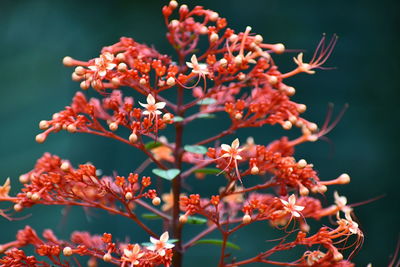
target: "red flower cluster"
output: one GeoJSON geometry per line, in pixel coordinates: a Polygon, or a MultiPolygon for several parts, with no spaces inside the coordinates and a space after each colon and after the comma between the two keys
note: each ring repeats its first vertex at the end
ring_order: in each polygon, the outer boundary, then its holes
{"type": "MultiPolygon", "coordinates": [[[[12,202],[16,213],[37,204],[73,206],[102,209],[111,214],[128,218],[150,236],[151,243],[117,243],[109,233],[99,236],[83,232],[74,232],[69,241],[58,240],[51,230],[45,230],[41,239],[30,226],[18,232],[15,240],[0,246],[0,252],[5,253],[0,260],[1,266],[70,266],[71,256],[89,256],[88,266],[96,266],[98,260],[121,266],[182,266],[183,255],[200,242],[221,245],[218,267],[240,266],[257,262],[284,266],[353,266],[350,260],[363,243],[363,234],[354,220],[353,210],[344,196],[334,193],[335,204],[323,206],[318,196],[327,193],[328,186],[350,183],[350,175],[342,174],[336,179],[325,181],[319,177],[313,165],[302,159],[294,159],[295,147],[305,142],[313,142],[329,132],[336,124],[338,119],[329,125],[332,113],[330,109],[325,123],[321,128],[302,117],[307,106],[291,100],[296,90],[284,80],[299,73],[314,74],[330,56],[337,39],[333,37],[327,45],[322,38],[310,62],[304,62],[302,52],[293,58],[296,66],[291,72],[281,72],[272,57],[285,51],[285,45],[266,43],[261,35],[253,33],[249,26],[241,33],[227,27],[227,20],[214,11],[198,6],[191,9],[172,0],[162,10],[167,28],[167,38],[177,53],[177,60],[124,36],[115,44],[103,48],[99,56],[86,62],[64,57],[64,65],[76,67],[71,78],[84,90],[91,88],[100,93],[100,98],[87,99],[83,92],[77,92],[69,106],[38,125],[43,132],[36,136],[36,142],[43,143],[49,134],[65,130],[71,133],[88,133],[118,140],[143,152],[147,158],[135,171],[126,176],[104,175],[91,164],[84,164],[74,168],[70,162],[48,153],[38,160],[33,170],[19,177],[23,187],[15,197],[9,196],[10,182],[9,178],[0,189],[0,201],[12,202]],[[238,259],[227,252],[230,236],[242,228],[264,221],[283,232],[278,244],[267,250],[258,251],[248,258],[238,259]],[[292,140],[286,137],[258,145],[250,136],[243,146],[234,134],[239,128],[260,127],[279,123],[285,131],[297,126],[301,131],[300,136],[292,140]],[[231,124],[228,128],[210,137],[198,135],[199,140],[193,144],[184,144],[184,129],[186,125],[205,118],[212,119],[218,115],[227,117],[231,124]],[[187,185],[193,175],[202,180],[209,174],[224,180],[227,184],[220,188],[210,188],[208,196],[201,196],[187,185]],[[306,246],[305,251],[292,260],[278,262],[271,259],[276,253],[306,246]],[[335,226],[312,229],[307,221],[330,216],[336,218],[335,226]],[[196,236],[188,238],[182,233],[186,224],[204,225],[196,236]],[[142,220],[148,217],[162,220],[162,230],[155,231],[142,220]],[[155,179],[163,179],[171,185],[167,192],[162,192],[161,187],[149,188],[155,179]],[[158,133],[167,127],[175,129],[175,139],[170,142],[158,133]],[[29,245],[33,246],[37,255],[48,258],[42,261],[19,250],[29,245]],[[136,102],[132,96],[122,96],[123,86],[136,90],[139,96],[136,102]],[[208,240],[203,237],[215,231],[220,232],[221,240],[208,240]],[[220,144],[219,140],[231,135],[231,144],[220,144]],[[198,48],[202,38],[207,43],[206,51],[198,48]],[[177,92],[176,102],[167,95],[169,91],[177,92]],[[139,215],[138,205],[151,213],[139,215]],[[120,135],[122,127],[129,130],[129,136],[120,135]],[[170,232],[174,240],[169,239],[170,232]]],[[[12,221],[14,213],[7,210],[0,210],[0,215],[12,221]]]]}

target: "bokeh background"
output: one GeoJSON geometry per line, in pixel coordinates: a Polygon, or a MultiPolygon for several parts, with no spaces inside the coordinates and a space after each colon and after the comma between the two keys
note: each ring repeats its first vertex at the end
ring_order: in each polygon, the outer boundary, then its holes
{"type": "MultiPolygon", "coordinates": [[[[371,261],[375,267],[387,265],[399,239],[399,146],[398,124],[400,115],[398,102],[400,94],[399,78],[399,5],[397,0],[348,0],[328,1],[310,0],[304,1],[282,0],[241,0],[219,1],[205,0],[201,1],[185,1],[189,6],[202,5],[214,10],[227,19],[230,27],[242,32],[249,24],[270,43],[283,42],[287,48],[304,49],[309,57],[323,33],[339,35],[340,39],[333,55],[327,64],[337,68],[329,71],[319,71],[313,76],[301,75],[288,81],[298,89],[294,100],[308,105],[306,117],[319,123],[323,122],[328,102],[335,103],[337,113],[346,102],[351,106],[338,126],[328,136],[333,143],[319,142],[300,146],[297,156],[315,164],[322,179],[331,179],[346,171],[352,176],[352,184],[334,188],[347,196],[350,204],[385,195],[383,199],[356,208],[356,213],[365,234],[365,245],[354,259],[357,266],[365,266],[371,261]]],[[[165,1],[122,1],[34,0],[30,1],[0,0],[0,95],[0,119],[1,123],[0,150],[0,182],[11,176],[15,192],[19,175],[31,169],[37,158],[47,151],[69,159],[75,164],[91,162],[110,175],[114,169],[124,176],[133,170],[143,159],[139,152],[126,147],[118,142],[88,135],[62,133],[51,135],[45,143],[40,145],[33,141],[39,131],[37,125],[40,120],[50,118],[52,114],[70,103],[71,98],[79,86],[70,79],[72,69],[65,68],[60,62],[66,54],[84,60],[97,56],[102,46],[117,42],[120,36],[129,36],[140,42],[154,45],[159,51],[167,53],[171,51],[165,39],[165,30],[160,10],[165,1]]],[[[29,223],[40,232],[45,228],[52,227],[58,236],[65,238],[74,230],[88,230],[93,233],[111,232],[121,239],[126,235],[138,242],[146,241],[147,236],[127,220],[96,212],[90,215],[75,207],[63,216],[60,208],[36,207],[29,219],[12,222],[0,217],[0,244],[13,239],[17,230],[29,223]]],[[[252,255],[269,246],[265,240],[278,237],[264,223],[233,236],[232,241],[240,245],[239,258],[252,255]]],[[[184,266],[216,266],[215,248],[199,245],[188,252],[184,266]]],[[[239,131],[238,135],[243,141],[247,135],[253,135],[258,143],[267,143],[286,132],[276,127],[266,127],[249,131],[239,131]]],[[[191,128],[186,132],[186,142],[193,142],[224,125],[223,117],[191,128]]],[[[210,177],[201,183],[191,178],[195,188],[202,192],[211,186],[217,189],[223,178],[210,177]]],[[[282,70],[290,70],[294,65],[289,54],[275,57],[282,70]]],[[[188,227],[187,232],[198,232],[200,226],[188,227]]],[[[326,196],[329,201],[333,191],[332,187],[326,196]]],[[[157,227],[157,222],[150,222],[152,227],[157,227]]],[[[292,136],[299,134],[294,130],[292,136]]],[[[282,257],[291,257],[290,253],[282,257]]]]}

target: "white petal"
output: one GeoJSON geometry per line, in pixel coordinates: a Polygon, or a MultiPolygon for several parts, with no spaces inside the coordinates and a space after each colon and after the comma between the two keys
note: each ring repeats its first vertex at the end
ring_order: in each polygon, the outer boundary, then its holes
{"type": "Polygon", "coordinates": [[[132,256],[132,252],[129,250],[125,248],[124,251],[124,255],[129,258],[130,257],[132,256]]]}
{"type": "Polygon", "coordinates": [[[159,254],[160,256],[164,256],[166,253],[164,249],[163,249],[159,251],[159,254]]]}
{"type": "Polygon", "coordinates": [[[153,237],[150,237],[150,242],[154,244],[156,244],[160,241],[159,240],[153,237]]]}
{"type": "Polygon", "coordinates": [[[239,146],[240,145],[239,140],[237,137],[232,143],[231,147],[234,149],[237,149],[239,146]]]}
{"type": "Polygon", "coordinates": [[[93,66],[88,66],[89,69],[95,71],[97,71],[98,67],[97,69],[97,66],[91,65],[93,66]]]}
{"type": "Polygon", "coordinates": [[[292,213],[294,217],[300,217],[300,215],[297,211],[293,211],[292,213]]]}
{"type": "Polygon", "coordinates": [[[154,112],[158,115],[161,115],[163,113],[161,111],[157,110],[154,112]]]}
{"type": "Polygon", "coordinates": [[[139,104],[140,105],[145,108],[147,109],[149,105],[147,104],[143,104],[145,103],[138,102],[139,104]]]}
{"type": "Polygon", "coordinates": [[[175,245],[170,243],[166,243],[165,246],[165,248],[169,249],[175,247],[175,245]]]}
{"type": "Polygon", "coordinates": [[[230,146],[226,144],[222,144],[221,146],[222,150],[229,152],[231,150],[231,146],[230,146]]]}
{"type": "Polygon", "coordinates": [[[144,115],[150,115],[150,112],[146,110],[141,113],[144,115]]]}
{"type": "Polygon", "coordinates": [[[169,237],[169,233],[168,232],[164,232],[160,237],[160,241],[164,242],[164,243],[168,241],[169,237]]]}
{"type": "Polygon", "coordinates": [[[147,103],[151,105],[154,105],[155,103],[155,99],[150,93],[147,97],[147,103]]]}
{"type": "Polygon", "coordinates": [[[145,247],[149,250],[154,251],[156,250],[156,247],[152,245],[150,246],[145,247]]]}
{"type": "Polygon", "coordinates": [[[289,204],[292,206],[296,204],[296,198],[294,194],[290,195],[290,196],[288,200],[289,204]]]}
{"type": "Polygon", "coordinates": [[[223,158],[230,157],[232,156],[228,153],[224,153],[221,157],[223,158]]]}
{"type": "Polygon", "coordinates": [[[193,64],[189,62],[186,62],[186,64],[188,67],[193,69],[193,64]]]}
{"type": "Polygon", "coordinates": [[[239,155],[237,155],[236,154],[235,159],[240,160],[244,159],[239,155]]]}
{"type": "Polygon", "coordinates": [[[155,104],[155,107],[158,109],[163,109],[166,105],[166,103],[164,102],[159,102],[155,104]]]}
{"type": "Polygon", "coordinates": [[[303,209],[306,207],[301,206],[294,206],[294,210],[299,211],[305,210],[303,209]]]}
{"type": "Polygon", "coordinates": [[[113,63],[109,63],[106,68],[107,70],[111,70],[117,65],[113,63]]]}
{"type": "Polygon", "coordinates": [[[288,206],[289,204],[286,200],[280,199],[280,201],[284,204],[282,205],[288,206]]]}
{"type": "Polygon", "coordinates": [[[107,73],[107,71],[106,70],[102,70],[97,73],[102,77],[104,77],[107,73]]]}
{"type": "Polygon", "coordinates": [[[198,65],[198,61],[196,56],[194,53],[191,58],[191,63],[194,65],[198,65]]]}

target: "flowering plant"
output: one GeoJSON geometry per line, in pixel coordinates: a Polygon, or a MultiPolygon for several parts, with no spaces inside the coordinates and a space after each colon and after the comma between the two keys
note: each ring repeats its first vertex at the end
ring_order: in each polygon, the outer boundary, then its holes
{"type": "MultiPolygon", "coordinates": [[[[71,79],[79,82],[82,90],[95,89],[102,99],[93,98],[89,99],[81,92],[77,92],[69,106],[53,115],[52,119],[40,121],[39,128],[44,131],[36,136],[36,142],[43,143],[50,134],[65,130],[71,133],[89,133],[120,141],[139,150],[147,156],[146,161],[127,176],[104,176],[91,163],[74,166],[67,160],[46,152],[37,162],[33,169],[19,178],[24,188],[15,196],[9,196],[10,186],[9,178],[0,189],[0,201],[13,203],[14,212],[20,212],[35,205],[59,205],[103,209],[111,214],[129,218],[149,235],[151,243],[125,242],[117,240],[109,232],[99,236],[83,232],[73,232],[70,240],[59,240],[51,230],[45,230],[41,237],[29,226],[19,231],[14,241],[0,245],[0,252],[5,254],[0,260],[1,266],[71,266],[78,256],[90,256],[89,265],[96,266],[98,260],[121,266],[182,266],[184,253],[197,244],[203,243],[221,246],[220,254],[216,262],[218,266],[233,267],[257,262],[285,266],[353,266],[350,260],[363,241],[363,235],[352,215],[353,211],[346,198],[334,192],[335,203],[324,208],[317,194],[324,194],[330,185],[350,183],[350,176],[342,173],[335,180],[321,181],[312,164],[303,159],[294,159],[295,146],[308,142],[314,142],[322,138],[333,129],[343,112],[331,124],[332,110],[328,110],[327,121],[320,127],[302,117],[307,105],[294,102],[291,98],[296,90],[285,83],[285,79],[301,73],[314,74],[329,58],[337,40],[335,35],[327,44],[325,36],[319,43],[311,60],[305,63],[302,52],[293,58],[296,66],[291,72],[281,72],[271,56],[285,52],[284,44],[268,44],[249,27],[238,33],[227,27],[227,21],[217,13],[199,6],[191,9],[172,0],[162,10],[167,28],[167,38],[177,54],[177,62],[152,48],[123,36],[118,43],[103,48],[99,57],[88,61],[80,61],[66,56],[63,61],[64,65],[75,68],[71,79]],[[227,252],[228,248],[237,246],[229,241],[231,235],[241,229],[264,220],[272,227],[279,229],[283,235],[272,248],[258,251],[249,258],[237,259],[227,252]],[[202,137],[194,144],[184,144],[184,127],[201,119],[213,118],[218,113],[226,113],[231,122],[228,128],[210,137],[202,137]],[[234,133],[241,128],[260,127],[279,124],[285,131],[295,127],[301,128],[301,136],[292,140],[284,136],[267,144],[258,144],[250,137],[241,143],[234,133]],[[184,187],[190,176],[201,179],[208,175],[225,181],[225,187],[210,189],[210,194],[201,196],[184,187]],[[277,253],[301,246],[305,251],[289,262],[272,260],[277,253]],[[307,221],[332,216],[337,219],[332,227],[324,226],[312,230],[307,221]],[[186,224],[203,224],[197,235],[188,238],[181,233],[186,224]],[[145,217],[160,218],[164,229],[158,232],[144,222],[145,217]],[[152,185],[155,179],[166,179],[171,185],[171,192],[163,192],[152,185]],[[175,138],[172,142],[160,135],[167,128],[175,129],[175,138]],[[139,102],[121,92],[129,88],[139,95],[139,102]],[[27,256],[21,248],[32,245],[37,256],[27,256]],[[221,240],[205,239],[207,235],[217,230],[222,236],[221,240]],[[230,144],[220,144],[219,139],[229,136],[230,144]],[[139,205],[151,213],[140,214],[139,205]],[[123,136],[121,128],[129,129],[129,135],[123,136]],[[143,175],[150,167],[153,176],[143,175]]],[[[15,219],[11,210],[0,210],[0,215],[10,220],[15,219]]]]}

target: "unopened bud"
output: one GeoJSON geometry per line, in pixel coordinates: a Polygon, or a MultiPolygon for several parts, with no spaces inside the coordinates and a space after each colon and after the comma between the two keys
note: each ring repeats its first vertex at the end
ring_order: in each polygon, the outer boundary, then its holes
{"type": "Polygon", "coordinates": [[[277,43],[279,44],[275,44],[273,49],[275,53],[280,54],[284,52],[285,50],[285,46],[281,43],[277,43]]]}
{"type": "Polygon", "coordinates": [[[258,36],[257,34],[254,38],[254,42],[257,44],[258,44],[262,43],[263,39],[263,37],[262,36],[258,34],[258,36]]]}
{"type": "Polygon", "coordinates": [[[167,113],[163,115],[163,121],[167,121],[166,122],[170,121],[172,117],[171,113],[167,113]]]}
{"type": "Polygon", "coordinates": [[[109,129],[112,131],[116,131],[118,128],[118,124],[115,122],[113,122],[109,124],[109,129]]]}
{"type": "Polygon", "coordinates": [[[35,140],[37,141],[35,142],[42,143],[46,140],[46,135],[43,133],[36,135],[35,140]]]}
{"type": "Polygon", "coordinates": [[[83,66],[79,66],[77,67],[76,67],[74,72],[78,75],[84,75],[86,72],[85,68],[81,67],[83,66]]]}
{"type": "Polygon", "coordinates": [[[49,123],[45,120],[43,120],[39,122],[39,128],[42,130],[47,130],[45,129],[49,128],[49,123]]]}
{"type": "Polygon", "coordinates": [[[211,43],[218,41],[219,37],[217,33],[213,32],[210,36],[209,40],[211,41],[209,42],[213,42],[211,43]]]}
{"type": "Polygon", "coordinates": [[[230,43],[231,42],[235,42],[236,41],[238,36],[236,34],[232,34],[229,38],[230,43]]]}
{"type": "Polygon", "coordinates": [[[71,256],[73,253],[72,249],[70,248],[72,247],[68,247],[68,246],[64,248],[63,251],[63,255],[66,256],[71,256]]]}
{"type": "Polygon", "coordinates": [[[82,90],[86,90],[90,87],[90,83],[89,82],[85,80],[86,81],[83,81],[80,83],[80,87],[82,90]]]}
{"type": "Polygon", "coordinates": [[[310,226],[306,223],[302,223],[300,226],[300,230],[306,233],[310,231],[310,226]]]}
{"type": "Polygon", "coordinates": [[[31,199],[31,200],[35,201],[39,201],[41,197],[39,193],[36,192],[32,194],[31,199]]]}
{"type": "Polygon", "coordinates": [[[251,173],[252,175],[256,175],[259,174],[259,168],[257,166],[253,166],[251,169],[251,173]]]}
{"type": "Polygon", "coordinates": [[[122,62],[120,61],[125,61],[125,54],[123,53],[118,53],[116,56],[116,60],[122,62]]]}
{"type": "Polygon", "coordinates": [[[206,26],[201,26],[199,32],[199,33],[203,35],[208,33],[208,27],[206,26]]]}
{"type": "Polygon", "coordinates": [[[157,206],[161,204],[161,199],[158,197],[156,197],[152,199],[152,204],[155,206],[157,206]]]}
{"type": "Polygon", "coordinates": [[[249,214],[245,214],[242,219],[243,224],[247,224],[251,222],[251,220],[252,220],[250,215],[249,214]]]}
{"type": "Polygon", "coordinates": [[[174,0],[173,0],[169,2],[169,7],[173,9],[174,9],[178,6],[178,2],[174,0]]]}
{"type": "Polygon", "coordinates": [[[129,141],[132,143],[135,143],[138,139],[137,135],[133,132],[132,132],[129,137],[129,141]]]}
{"type": "Polygon", "coordinates": [[[64,162],[60,165],[60,169],[65,172],[69,170],[70,168],[70,164],[68,162],[64,162]]]}
{"type": "Polygon", "coordinates": [[[309,191],[308,188],[304,187],[306,186],[301,185],[299,189],[299,192],[301,196],[305,196],[309,195],[309,191]]]}
{"type": "Polygon", "coordinates": [[[217,12],[213,12],[210,16],[209,18],[211,21],[215,21],[219,18],[219,14],[217,12]]]}
{"type": "Polygon", "coordinates": [[[300,113],[302,113],[306,111],[307,107],[306,105],[302,104],[298,104],[297,107],[297,111],[300,113]]]}
{"type": "Polygon", "coordinates": [[[132,193],[131,192],[127,192],[125,195],[125,199],[127,200],[131,200],[133,197],[132,193]]]}
{"type": "Polygon", "coordinates": [[[121,82],[119,78],[115,77],[111,79],[111,83],[115,86],[118,87],[116,86],[120,86],[121,82]]]}
{"type": "Polygon", "coordinates": [[[76,72],[73,72],[71,75],[72,80],[76,82],[77,82],[83,79],[83,76],[78,75],[76,72]]]}
{"type": "Polygon", "coordinates": [[[147,82],[145,78],[141,78],[139,81],[140,84],[142,85],[146,85],[147,82]]]}
{"type": "Polygon", "coordinates": [[[278,83],[278,78],[276,76],[272,75],[268,77],[268,80],[271,85],[274,85],[278,83]]]}
{"type": "Polygon", "coordinates": [[[243,61],[243,56],[241,55],[239,55],[235,57],[234,61],[236,65],[241,65],[243,61]]]}
{"type": "Polygon", "coordinates": [[[226,66],[228,62],[227,61],[225,58],[221,58],[223,59],[219,60],[220,65],[224,67],[226,66]]]}
{"type": "Polygon", "coordinates": [[[238,120],[242,119],[243,115],[242,117],[242,114],[239,112],[235,114],[235,119],[238,120]]]}
{"type": "Polygon", "coordinates": [[[333,256],[333,258],[335,261],[339,261],[343,260],[343,256],[340,252],[336,251],[333,256]]]}
{"type": "Polygon", "coordinates": [[[124,72],[127,70],[127,65],[124,63],[119,63],[117,69],[119,70],[117,71],[124,72]]]}
{"type": "Polygon", "coordinates": [[[23,206],[19,203],[18,203],[14,205],[13,208],[16,212],[19,212],[23,210],[23,206]]]}
{"type": "Polygon", "coordinates": [[[312,132],[314,132],[318,130],[318,128],[317,124],[313,123],[311,123],[308,125],[308,129],[312,132]]]}
{"type": "Polygon", "coordinates": [[[238,80],[241,81],[243,81],[246,77],[247,76],[243,73],[240,73],[238,76],[238,80]]]}
{"type": "Polygon", "coordinates": [[[67,131],[71,133],[75,133],[76,131],[77,130],[75,125],[73,124],[71,124],[67,126],[67,131]]]}
{"type": "Polygon", "coordinates": [[[109,253],[107,253],[103,256],[103,260],[106,262],[110,262],[112,259],[112,255],[109,253]]]}
{"type": "Polygon", "coordinates": [[[71,57],[67,56],[65,57],[64,57],[62,61],[64,65],[65,66],[70,67],[74,65],[73,63],[73,59],[71,57]]]}
{"type": "Polygon", "coordinates": [[[346,184],[350,183],[351,178],[350,177],[347,173],[345,173],[341,174],[338,178],[338,183],[341,184],[346,184]]]}
{"type": "Polygon", "coordinates": [[[168,86],[174,86],[175,84],[175,78],[173,77],[169,77],[166,82],[168,86]]]}
{"type": "Polygon", "coordinates": [[[182,224],[186,223],[188,219],[187,215],[181,215],[179,218],[179,222],[182,224]]]}
{"type": "Polygon", "coordinates": [[[299,168],[303,168],[307,166],[307,161],[303,159],[300,159],[297,164],[297,165],[299,168]]]}
{"type": "Polygon", "coordinates": [[[29,176],[26,174],[21,175],[19,177],[19,181],[23,184],[28,183],[30,180],[29,176]]]}
{"type": "Polygon", "coordinates": [[[292,123],[289,121],[285,121],[282,125],[283,129],[288,130],[292,128],[292,123]]]}

